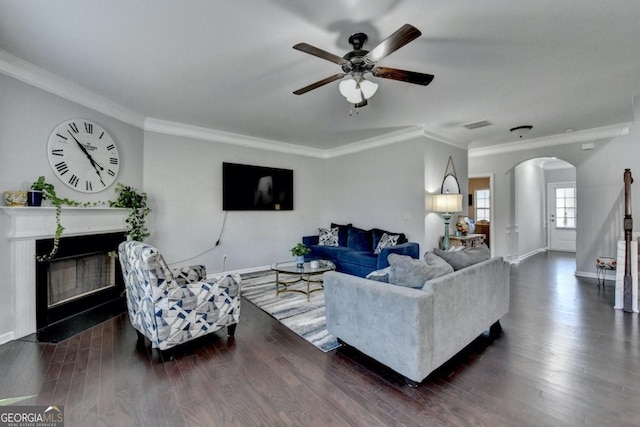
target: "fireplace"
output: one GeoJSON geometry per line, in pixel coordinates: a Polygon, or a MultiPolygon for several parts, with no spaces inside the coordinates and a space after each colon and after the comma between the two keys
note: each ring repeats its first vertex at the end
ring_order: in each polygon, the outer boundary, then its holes
{"type": "MultiPolygon", "coordinates": [[[[58,251],[49,261],[37,262],[36,269],[36,324],[39,331],[55,323],[103,305],[125,306],[120,295],[124,289],[122,276],[117,257],[117,245],[125,239],[124,232],[70,237],[60,239],[58,251]]],[[[36,240],[36,255],[48,254],[53,245],[53,239],[36,240]]]]}
{"type": "MultiPolygon", "coordinates": [[[[0,230],[7,232],[10,244],[10,253],[5,253],[10,267],[3,273],[8,274],[8,278],[4,296],[8,306],[0,316],[0,344],[31,335],[37,332],[36,309],[36,272],[40,263],[35,260],[36,252],[36,243],[41,240],[51,239],[56,228],[56,207],[10,207],[2,206],[0,210],[0,230]]],[[[83,236],[92,236],[92,238],[109,233],[116,233],[122,238],[126,229],[127,209],[106,207],[63,207],[61,216],[64,227],[64,238],[83,236]]],[[[53,327],[67,323],[61,321],[53,327]]],[[[110,251],[115,249],[115,245],[110,251]]]]}

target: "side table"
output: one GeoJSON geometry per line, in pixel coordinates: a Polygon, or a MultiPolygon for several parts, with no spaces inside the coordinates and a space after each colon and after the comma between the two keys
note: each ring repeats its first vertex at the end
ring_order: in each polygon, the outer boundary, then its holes
{"type": "Polygon", "coordinates": [[[605,283],[606,277],[606,271],[615,271],[617,267],[617,262],[616,258],[610,257],[596,257],[596,272],[598,283],[598,288],[602,284],[603,288],[605,283]]]}

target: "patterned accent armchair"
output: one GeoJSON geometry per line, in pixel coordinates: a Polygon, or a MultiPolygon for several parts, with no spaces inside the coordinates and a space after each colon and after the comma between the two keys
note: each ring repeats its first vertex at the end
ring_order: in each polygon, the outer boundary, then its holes
{"type": "Polygon", "coordinates": [[[165,350],[188,341],[218,330],[226,326],[228,335],[233,337],[240,315],[240,275],[230,274],[211,280],[205,280],[206,270],[204,266],[194,266],[171,270],[157,249],[147,244],[135,241],[127,241],[119,244],[119,257],[126,289],[127,304],[129,319],[136,330],[151,341],[153,349],[165,350]]]}

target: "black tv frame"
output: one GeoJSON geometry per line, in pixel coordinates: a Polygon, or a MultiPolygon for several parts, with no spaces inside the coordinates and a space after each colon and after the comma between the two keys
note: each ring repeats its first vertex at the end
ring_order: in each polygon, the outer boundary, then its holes
{"type": "Polygon", "coordinates": [[[280,210],[289,211],[294,209],[293,200],[293,170],[287,169],[223,162],[222,166],[222,183],[223,211],[265,211],[280,210]]]}

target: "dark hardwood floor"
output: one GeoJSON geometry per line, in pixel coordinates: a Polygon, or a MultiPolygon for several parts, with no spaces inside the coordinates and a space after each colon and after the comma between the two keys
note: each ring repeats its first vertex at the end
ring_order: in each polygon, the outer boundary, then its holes
{"type": "Polygon", "coordinates": [[[575,262],[571,254],[549,252],[536,255],[512,267],[511,309],[502,322],[504,333],[494,341],[484,335],[423,382],[418,389],[408,388],[400,376],[350,348],[343,348],[324,354],[245,300],[235,338],[227,340],[222,331],[165,355],[136,344],[137,337],[124,314],[54,345],[18,340],[0,346],[0,398],[37,395],[23,403],[64,405],[67,426],[400,426],[613,426],[640,425],[640,326],[637,314],[625,314],[612,308],[614,297],[613,281],[600,290],[595,279],[574,278],[575,262]]]}

